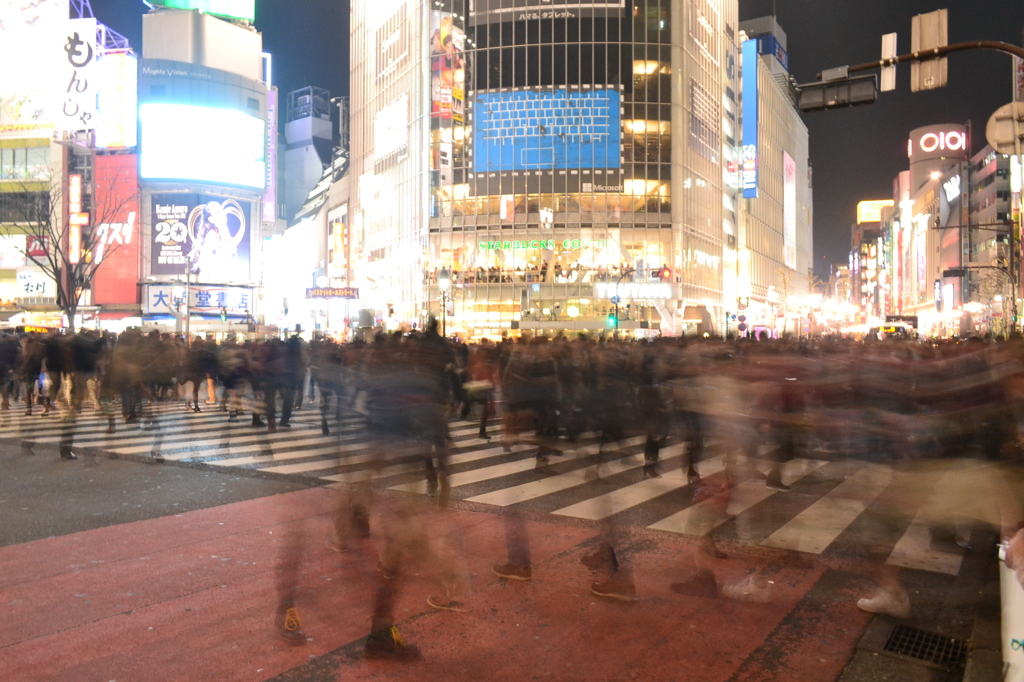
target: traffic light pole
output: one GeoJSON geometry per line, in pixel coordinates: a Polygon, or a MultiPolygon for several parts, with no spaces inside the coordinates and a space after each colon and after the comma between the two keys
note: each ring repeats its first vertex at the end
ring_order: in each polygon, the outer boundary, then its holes
{"type": "MultiPolygon", "coordinates": [[[[848,72],[852,73],[890,66],[905,62],[916,61],[924,61],[945,56],[950,53],[967,50],[978,49],[990,49],[1004,52],[1024,59],[1024,48],[1000,41],[970,41],[947,45],[928,50],[913,52],[886,59],[879,60],[848,67],[848,72]]],[[[820,72],[816,77],[821,78],[820,72]]]]}

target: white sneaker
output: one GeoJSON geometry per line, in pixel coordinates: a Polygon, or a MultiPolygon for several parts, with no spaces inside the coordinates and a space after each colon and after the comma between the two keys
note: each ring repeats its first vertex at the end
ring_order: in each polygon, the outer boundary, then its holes
{"type": "Polygon", "coordinates": [[[911,609],[908,594],[902,589],[898,594],[894,594],[882,588],[875,596],[869,599],[864,597],[858,601],[857,605],[861,610],[872,613],[888,615],[898,618],[904,619],[909,617],[911,609]]]}

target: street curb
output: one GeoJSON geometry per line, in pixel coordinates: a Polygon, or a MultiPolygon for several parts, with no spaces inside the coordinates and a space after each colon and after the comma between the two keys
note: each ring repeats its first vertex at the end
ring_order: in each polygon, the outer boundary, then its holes
{"type": "Polygon", "coordinates": [[[983,591],[969,641],[965,669],[962,682],[988,682],[1002,680],[1003,676],[1000,587],[998,574],[999,562],[994,555],[987,572],[983,591]]]}

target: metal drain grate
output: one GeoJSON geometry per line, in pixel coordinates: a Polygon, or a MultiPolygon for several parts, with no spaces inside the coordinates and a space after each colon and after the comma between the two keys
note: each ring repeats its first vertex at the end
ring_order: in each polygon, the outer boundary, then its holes
{"type": "Polygon", "coordinates": [[[945,667],[961,667],[965,665],[966,649],[964,643],[954,639],[915,628],[902,625],[898,625],[893,628],[884,647],[885,651],[933,663],[945,667]]]}

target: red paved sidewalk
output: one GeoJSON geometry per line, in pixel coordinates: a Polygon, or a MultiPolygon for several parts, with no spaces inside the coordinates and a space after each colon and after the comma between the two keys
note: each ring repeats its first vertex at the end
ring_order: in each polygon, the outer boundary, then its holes
{"type": "Polygon", "coordinates": [[[426,660],[412,664],[363,661],[359,655],[369,624],[371,594],[377,578],[373,541],[342,556],[324,547],[334,492],[318,488],[0,549],[0,591],[5,617],[0,629],[0,680],[177,680],[264,680],[277,676],[290,680],[526,680],[835,680],[869,619],[854,606],[866,583],[846,573],[803,562],[766,561],[760,552],[735,551],[715,569],[721,582],[737,581],[755,567],[776,585],[770,604],[678,595],[669,586],[687,577],[692,565],[693,543],[687,539],[648,531],[630,532],[639,603],[606,602],[589,594],[592,575],[578,560],[591,549],[596,530],[557,523],[529,522],[535,577],[529,584],[500,580],[488,570],[492,562],[506,558],[502,517],[468,510],[445,513],[442,524],[462,540],[474,590],[471,614],[434,613],[424,600],[439,588],[428,567],[410,578],[402,590],[396,615],[404,638],[422,648],[426,660]],[[309,641],[302,647],[287,647],[274,632],[280,541],[301,532],[305,539],[298,604],[309,641]]]}

